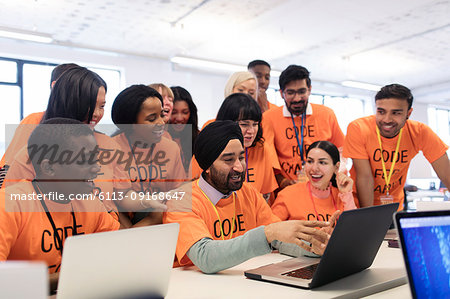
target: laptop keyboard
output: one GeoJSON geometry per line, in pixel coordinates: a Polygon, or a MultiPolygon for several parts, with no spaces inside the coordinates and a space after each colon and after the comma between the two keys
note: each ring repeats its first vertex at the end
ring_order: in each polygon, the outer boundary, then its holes
{"type": "Polygon", "coordinates": [[[291,271],[281,274],[282,275],[304,279],[312,279],[315,272],[319,264],[317,264],[319,263],[304,267],[291,271]]]}

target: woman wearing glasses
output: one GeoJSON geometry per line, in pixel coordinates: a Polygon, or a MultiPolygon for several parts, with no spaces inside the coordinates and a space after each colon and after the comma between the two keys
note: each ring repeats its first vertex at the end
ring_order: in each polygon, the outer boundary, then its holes
{"type": "Polygon", "coordinates": [[[262,131],[260,123],[262,116],[260,108],[256,101],[253,101],[249,95],[241,93],[236,93],[227,97],[220,108],[217,115],[217,120],[229,120],[236,121],[240,126],[244,139],[244,143],[246,166],[245,181],[254,186],[267,200],[270,195],[278,186],[274,175],[273,164],[267,151],[262,135],[262,131]]]}

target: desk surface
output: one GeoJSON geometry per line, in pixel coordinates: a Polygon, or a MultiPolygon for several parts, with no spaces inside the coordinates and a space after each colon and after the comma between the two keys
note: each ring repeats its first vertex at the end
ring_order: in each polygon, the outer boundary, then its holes
{"type": "Polygon", "coordinates": [[[276,297],[283,298],[297,297],[304,295],[310,298],[328,298],[340,296],[350,298],[361,297],[365,291],[367,295],[379,291],[383,292],[375,294],[370,298],[392,298],[392,293],[402,298],[410,298],[409,287],[399,286],[406,282],[406,273],[403,262],[401,250],[397,248],[388,248],[387,242],[383,242],[373,264],[370,268],[358,273],[313,290],[309,290],[248,279],[244,276],[243,271],[289,258],[279,254],[269,254],[253,258],[239,265],[212,275],[203,274],[195,267],[176,268],[172,271],[167,298],[272,298],[276,297]],[[362,286],[362,280],[372,279],[374,274],[378,280],[381,275],[387,282],[375,282],[370,288],[362,286]],[[359,284],[362,287],[355,291],[355,284],[359,284]],[[392,289],[382,291],[390,287],[392,289]]]}

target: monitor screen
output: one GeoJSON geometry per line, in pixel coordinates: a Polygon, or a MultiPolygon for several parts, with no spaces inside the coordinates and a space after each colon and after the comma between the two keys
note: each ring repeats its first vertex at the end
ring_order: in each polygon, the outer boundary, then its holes
{"type": "Polygon", "coordinates": [[[403,232],[404,248],[408,264],[410,280],[417,298],[448,298],[450,291],[450,216],[436,216],[430,217],[404,218],[400,219],[400,225],[403,232]]]}

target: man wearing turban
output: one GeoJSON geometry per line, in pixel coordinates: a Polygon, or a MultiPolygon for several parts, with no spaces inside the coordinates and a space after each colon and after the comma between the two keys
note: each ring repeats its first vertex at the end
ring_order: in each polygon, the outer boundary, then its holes
{"type": "Polygon", "coordinates": [[[203,273],[214,273],[236,265],[256,256],[270,253],[273,247],[279,248],[281,244],[292,243],[297,245],[298,252],[322,254],[329,238],[328,229],[315,229],[319,227],[329,228],[330,223],[317,221],[287,221],[281,222],[279,218],[275,216],[261,195],[251,186],[244,182],[245,166],[245,158],[242,133],[237,123],[230,121],[217,121],[208,125],[200,132],[194,147],[194,154],[203,172],[199,179],[192,183],[192,211],[186,212],[167,212],[164,216],[164,223],[176,222],[180,224],[180,230],[176,252],[176,262],[181,266],[196,264],[203,273]]]}

